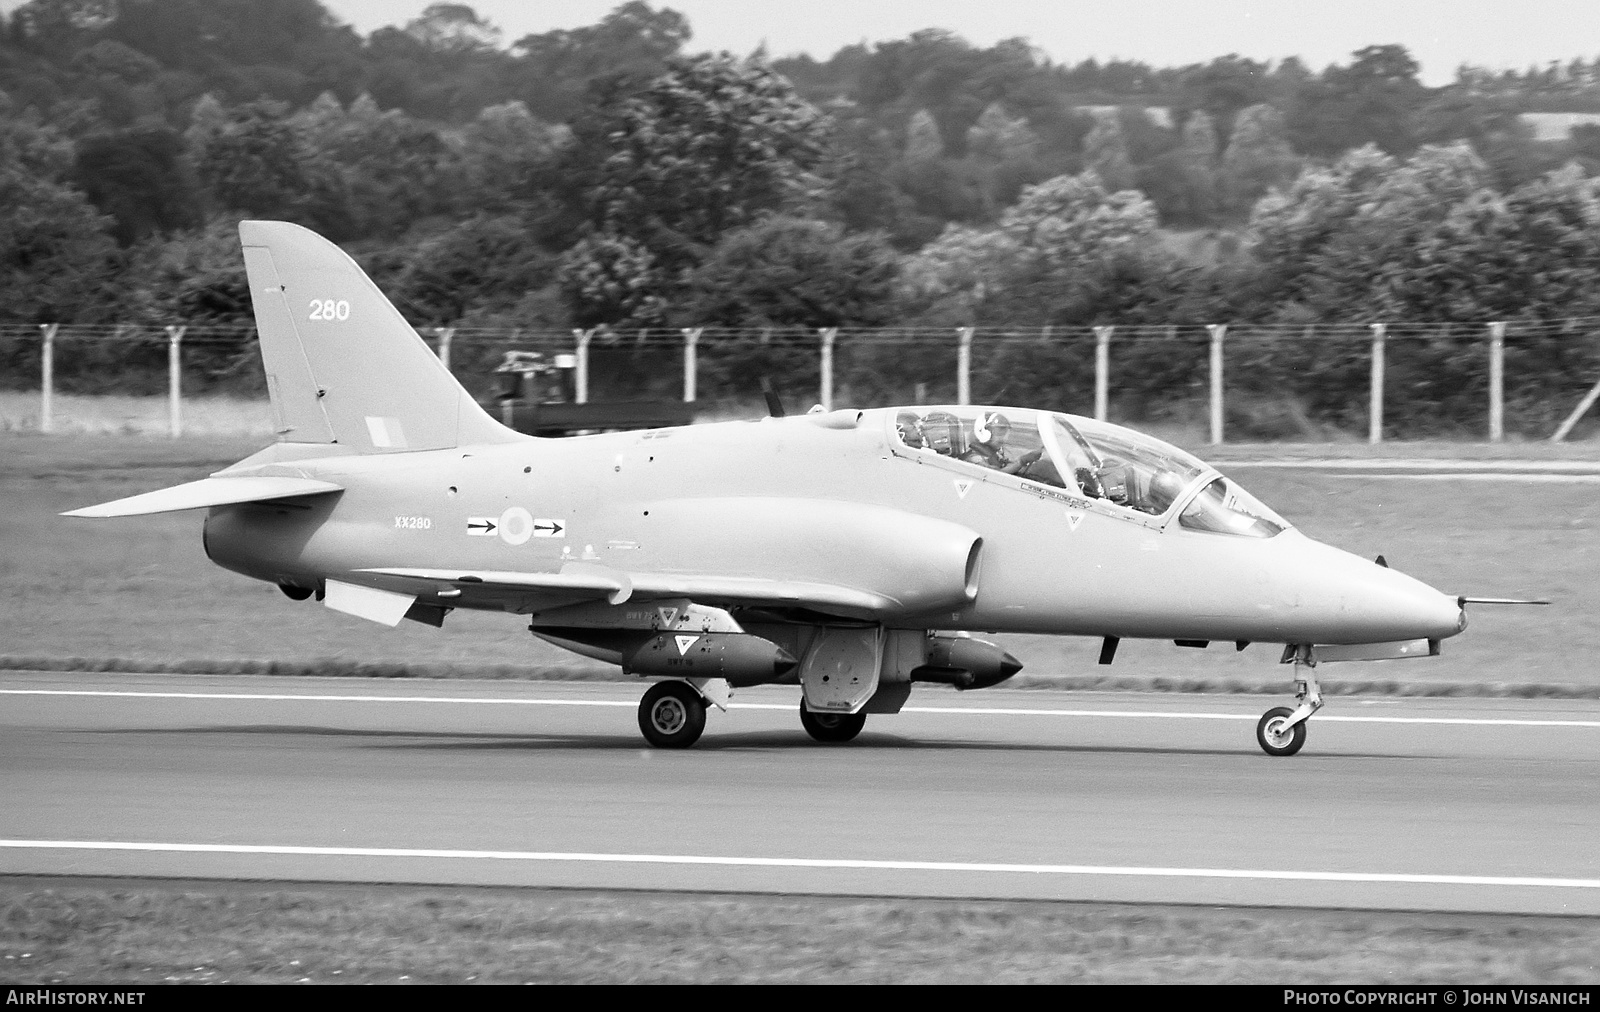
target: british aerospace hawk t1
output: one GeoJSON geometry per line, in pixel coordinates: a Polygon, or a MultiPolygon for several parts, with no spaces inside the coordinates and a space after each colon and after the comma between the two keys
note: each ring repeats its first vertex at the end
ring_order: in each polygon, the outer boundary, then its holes
{"type": "Polygon", "coordinates": [[[977,689],[1002,682],[1022,667],[1008,652],[972,633],[1018,632],[1100,637],[1105,664],[1122,638],[1279,644],[1300,688],[1296,706],[1270,708],[1257,725],[1258,744],[1271,755],[1294,755],[1306,739],[1306,720],[1321,706],[1317,662],[1428,656],[1465,627],[1464,603],[1406,575],[1307,538],[1234,481],[1184,451],[1126,428],[1044,410],[959,406],[851,410],[559,439],[524,437],[486,415],[351,258],[317,234],[289,223],[246,220],[239,226],[278,442],[206,479],[66,514],[107,518],[205,507],[204,550],[216,564],[353,616],[393,626],[406,619],[440,626],[459,607],[518,615],[535,636],[655,681],[639,706],[639,728],[653,746],[690,747],[703,733],[708,705],[725,709],[731,690],[770,682],[801,685],[800,721],[814,740],[840,743],[856,737],[868,714],[895,714],[918,682],[977,689]]]}

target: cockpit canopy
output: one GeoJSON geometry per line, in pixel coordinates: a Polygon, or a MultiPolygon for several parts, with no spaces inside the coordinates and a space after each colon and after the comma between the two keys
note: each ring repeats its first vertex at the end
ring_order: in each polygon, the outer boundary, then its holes
{"type": "Polygon", "coordinates": [[[1247,492],[1183,450],[1149,436],[1122,427],[1075,416],[1024,409],[943,406],[899,409],[895,417],[895,435],[900,448],[1012,475],[1023,481],[1056,488],[1094,503],[1151,517],[1163,517],[1180,504],[1179,525],[1192,531],[1268,538],[1289,527],[1288,523],[1247,492]]]}

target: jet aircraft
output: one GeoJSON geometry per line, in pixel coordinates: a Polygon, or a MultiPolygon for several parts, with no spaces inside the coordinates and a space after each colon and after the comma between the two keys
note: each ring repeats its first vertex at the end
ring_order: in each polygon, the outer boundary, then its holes
{"type": "Polygon", "coordinates": [[[1099,637],[1106,664],[1123,638],[1171,639],[1180,645],[1278,643],[1299,687],[1295,705],[1270,708],[1257,723],[1257,743],[1271,756],[1295,755],[1306,740],[1308,718],[1321,707],[1318,662],[1428,656],[1465,627],[1467,601],[1307,537],[1233,480],[1182,450],[1127,428],[1050,411],[964,406],[853,409],[571,438],[524,437],[486,415],[349,255],[317,234],[287,222],[243,221],[239,227],[278,442],[206,479],[71,512],[67,516],[112,517],[206,508],[203,548],[214,563],[349,615],[393,626],[405,619],[440,626],[459,607],[520,615],[535,636],[655,681],[637,711],[642,735],[655,747],[689,747],[702,735],[708,707],[726,708],[732,689],[767,683],[799,684],[801,725],[818,742],[851,741],[869,715],[899,712],[917,682],[976,689],[999,684],[1022,667],[1017,658],[973,633],[1019,632],[1099,637]]]}

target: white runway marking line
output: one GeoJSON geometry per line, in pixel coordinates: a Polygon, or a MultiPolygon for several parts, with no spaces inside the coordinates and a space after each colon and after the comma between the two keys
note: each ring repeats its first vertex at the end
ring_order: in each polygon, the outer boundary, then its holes
{"type": "Polygon", "coordinates": [[[1600,879],[1500,876],[1143,867],[894,860],[781,858],[770,857],[387,848],[206,844],[140,842],[23,840],[0,840],[0,848],[15,849],[229,854],[243,855],[441,859],[537,862],[639,864],[854,870],[1009,873],[1040,875],[1240,879],[1328,882],[1600,889],[1600,879]]]}
{"type": "MultiPolygon", "coordinates": [[[[238,693],[151,692],[106,690],[0,689],[0,695],[157,698],[223,700],[403,703],[494,704],[537,706],[637,707],[637,703],[629,701],[581,699],[575,700],[506,697],[380,696],[238,693]]],[[[906,707],[899,712],[925,714],[968,714],[990,716],[1029,716],[1147,718],[1256,721],[1256,714],[1030,708],[972,707],[906,707]]],[[[1322,715],[1313,718],[1320,722],[1381,723],[1486,726],[1565,727],[1600,728],[1600,720],[1567,720],[1500,718],[1454,718],[1322,715]]],[[[734,703],[730,709],[791,711],[796,707],[792,704],[734,703]]]]}
{"type": "Polygon", "coordinates": [[[1562,460],[1539,461],[1494,459],[1468,460],[1413,458],[1379,458],[1357,459],[1312,458],[1301,460],[1249,460],[1221,462],[1221,466],[1260,468],[1328,470],[1392,471],[1397,470],[1420,471],[1497,472],[1600,474],[1600,461],[1562,460]]]}

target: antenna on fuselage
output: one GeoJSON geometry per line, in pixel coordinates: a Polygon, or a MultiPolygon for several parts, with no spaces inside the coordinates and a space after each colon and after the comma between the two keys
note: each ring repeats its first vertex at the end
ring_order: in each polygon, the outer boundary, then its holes
{"type": "Polygon", "coordinates": [[[778,396],[773,389],[769,380],[763,376],[761,384],[763,394],[770,416],[776,418],[784,418],[786,413],[778,396]]]}

